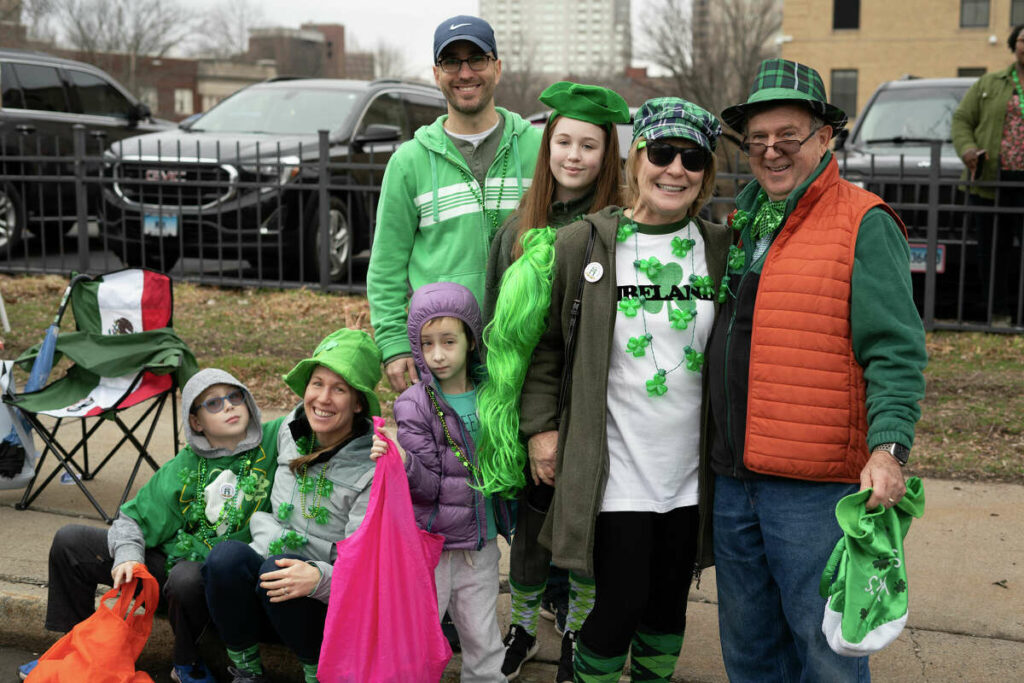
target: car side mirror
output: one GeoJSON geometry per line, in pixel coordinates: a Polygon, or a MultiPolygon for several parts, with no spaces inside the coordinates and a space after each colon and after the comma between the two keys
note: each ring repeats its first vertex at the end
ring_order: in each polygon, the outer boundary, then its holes
{"type": "Polygon", "coordinates": [[[849,136],[849,129],[844,128],[836,134],[835,139],[834,149],[837,151],[842,150],[845,146],[845,144],[849,136]]]}
{"type": "Polygon", "coordinates": [[[353,138],[352,145],[356,152],[362,151],[363,146],[368,143],[387,142],[397,141],[401,139],[402,132],[399,126],[387,124],[370,124],[360,133],[353,138]]]}
{"type": "Polygon", "coordinates": [[[132,126],[136,124],[140,121],[147,120],[151,117],[151,111],[147,104],[141,103],[137,103],[129,109],[128,116],[129,122],[132,126]]]}

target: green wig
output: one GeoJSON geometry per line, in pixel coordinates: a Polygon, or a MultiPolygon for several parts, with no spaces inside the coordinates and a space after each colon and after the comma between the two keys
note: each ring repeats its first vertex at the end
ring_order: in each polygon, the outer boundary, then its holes
{"type": "Polygon", "coordinates": [[[501,280],[493,317],[483,331],[489,379],[478,391],[477,406],[480,425],[477,443],[477,451],[481,477],[480,490],[485,494],[514,498],[525,485],[526,450],[519,437],[519,400],[527,369],[534,349],[546,327],[555,261],[554,245],[556,229],[547,228],[527,230],[522,237],[523,255],[509,266],[501,280]]]}

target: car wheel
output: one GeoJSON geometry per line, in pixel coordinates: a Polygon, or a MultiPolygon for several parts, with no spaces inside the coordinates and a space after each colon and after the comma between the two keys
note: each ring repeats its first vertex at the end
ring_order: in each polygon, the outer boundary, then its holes
{"type": "Polygon", "coordinates": [[[13,186],[8,183],[2,183],[0,187],[0,255],[12,254],[16,245],[22,241],[24,223],[22,206],[18,195],[13,186]]]}
{"type": "MultiPolygon", "coordinates": [[[[353,238],[349,210],[345,201],[338,197],[332,195],[329,199],[327,241],[328,261],[328,281],[334,283],[343,281],[347,278],[349,263],[353,248],[353,238]]],[[[319,226],[319,210],[316,202],[311,202],[303,222],[301,245],[303,251],[304,271],[306,281],[319,281],[321,238],[319,226]]],[[[295,259],[290,262],[289,275],[297,279],[300,277],[299,260],[295,259]]]]}

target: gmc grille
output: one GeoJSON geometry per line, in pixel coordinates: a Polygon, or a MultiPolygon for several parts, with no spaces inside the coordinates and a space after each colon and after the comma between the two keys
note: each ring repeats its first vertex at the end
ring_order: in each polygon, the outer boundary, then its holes
{"type": "Polygon", "coordinates": [[[114,168],[114,192],[127,203],[138,205],[192,208],[209,208],[229,199],[234,195],[237,176],[235,169],[227,164],[141,161],[121,161],[114,168]]]}

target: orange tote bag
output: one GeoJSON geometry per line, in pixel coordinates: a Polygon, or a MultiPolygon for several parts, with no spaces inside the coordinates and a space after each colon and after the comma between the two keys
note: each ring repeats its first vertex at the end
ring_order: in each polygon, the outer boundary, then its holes
{"type": "Polygon", "coordinates": [[[159,597],[159,584],[141,563],[134,567],[133,579],[120,587],[108,591],[102,598],[95,614],[78,624],[40,657],[39,662],[27,679],[28,683],[144,683],[152,683],[152,679],[146,672],[136,672],[135,663],[149,637],[159,597]],[[111,608],[107,603],[116,599],[111,608]]]}

